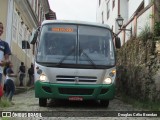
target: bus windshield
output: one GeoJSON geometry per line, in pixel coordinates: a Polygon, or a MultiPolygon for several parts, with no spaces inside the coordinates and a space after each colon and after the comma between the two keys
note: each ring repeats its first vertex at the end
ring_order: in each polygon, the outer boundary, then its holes
{"type": "Polygon", "coordinates": [[[112,39],[111,32],[109,29],[101,27],[94,26],[78,25],[74,25],[60,24],[62,25],[56,24],[47,24],[43,26],[41,30],[40,40],[38,44],[38,48],[37,52],[36,61],[41,64],[45,64],[53,66],[58,66],[79,67],[92,66],[97,67],[101,66],[102,67],[109,66],[113,66],[115,65],[115,61],[114,48],[112,39]]]}

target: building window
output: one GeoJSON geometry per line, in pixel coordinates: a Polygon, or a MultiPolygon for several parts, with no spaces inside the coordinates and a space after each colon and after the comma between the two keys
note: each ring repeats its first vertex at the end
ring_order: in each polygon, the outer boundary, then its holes
{"type": "Polygon", "coordinates": [[[40,19],[41,15],[40,12],[41,6],[39,2],[38,5],[38,19],[40,23],[40,19]]]}
{"type": "Polygon", "coordinates": [[[35,13],[37,13],[37,0],[35,0],[35,4],[34,2],[35,6],[35,13]]]}
{"type": "Polygon", "coordinates": [[[115,0],[112,0],[112,10],[115,6],[115,0]]]}
{"type": "Polygon", "coordinates": [[[109,19],[110,13],[110,0],[107,2],[107,19],[109,19]]]}
{"type": "Polygon", "coordinates": [[[34,1],[32,0],[33,4],[33,9],[35,13],[36,11],[36,1],[34,1]]]}
{"type": "MultiPolygon", "coordinates": [[[[26,30],[27,37],[26,35],[26,40],[29,41],[30,35],[28,28],[26,30]]],[[[30,54],[30,50],[28,48],[27,52],[28,58],[30,54]]]]}
{"type": "Polygon", "coordinates": [[[24,36],[24,40],[28,40],[27,29],[26,25],[24,28],[25,33],[24,36]]]}
{"type": "Polygon", "coordinates": [[[104,24],[104,15],[102,11],[102,24],[104,24]]]}
{"type": "Polygon", "coordinates": [[[20,47],[22,44],[22,38],[23,40],[22,32],[23,26],[21,24],[21,19],[19,17],[19,29],[18,33],[19,31],[18,36],[18,43],[20,47]]]}
{"type": "Polygon", "coordinates": [[[101,0],[99,0],[99,7],[101,3],[101,0]]]}
{"type": "Polygon", "coordinates": [[[17,14],[16,10],[14,10],[13,17],[13,24],[12,33],[12,37],[15,42],[17,41],[17,36],[18,22],[18,12],[17,14]]]}

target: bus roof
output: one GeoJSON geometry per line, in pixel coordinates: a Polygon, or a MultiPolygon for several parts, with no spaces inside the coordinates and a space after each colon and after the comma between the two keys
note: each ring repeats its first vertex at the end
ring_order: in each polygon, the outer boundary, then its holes
{"type": "Polygon", "coordinates": [[[73,24],[86,25],[94,26],[107,28],[110,29],[109,25],[105,24],[95,23],[97,22],[91,22],[79,21],[65,20],[44,20],[42,23],[42,25],[50,23],[55,23],[68,24],[73,24]]]}

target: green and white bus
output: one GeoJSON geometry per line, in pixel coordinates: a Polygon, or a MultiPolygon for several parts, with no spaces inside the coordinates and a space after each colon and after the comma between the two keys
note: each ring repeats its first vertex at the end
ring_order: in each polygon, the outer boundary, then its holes
{"type": "Polygon", "coordinates": [[[32,38],[31,44],[36,44],[35,69],[35,97],[39,99],[39,106],[46,106],[48,99],[60,100],[59,99],[78,101],[89,100],[95,100],[100,101],[100,104],[107,106],[109,105],[109,100],[113,100],[115,93],[116,65],[115,52],[115,46],[120,47],[120,43],[117,38],[114,46],[113,39],[113,34],[111,30],[108,25],[93,23],[83,22],[71,21],[47,20],[46,19],[33,35],[33,40],[32,38]]]}

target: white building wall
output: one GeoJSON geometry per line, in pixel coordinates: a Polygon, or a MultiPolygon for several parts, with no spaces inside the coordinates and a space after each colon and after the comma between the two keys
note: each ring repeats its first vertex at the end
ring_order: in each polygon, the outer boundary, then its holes
{"type": "MultiPolygon", "coordinates": [[[[113,9],[112,6],[112,0],[110,0],[110,14],[108,20],[106,16],[105,23],[107,24],[111,27],[109,28],[113,28],[113,32],[118,32],[118,26],[116,22],[115,18],[117,18],[118,14],[118,2],[119,1],[115,0],[115,5],[113,9]]],[[[107,3],[106,2],[106,4],[107,4],[107,3]]]]}
{"type": "Polygon", "coordinates": [[[6,33],[6,41],[8,42],[9,46],[11,45],[11,41],[12,29],[12,24],[13,10],[13,0],[8,0],[8,7],[7,20],[6,33]]]}
{"type": "Polygon", "coordinates": [[[99,6],[99,0],[97,0],[97,22],[102,23],[103,20],[101,19],[104,18],[104,24],[108,24],[112,30],[113,27],[113,32],[116,33],[118,33],[118,37],[120,37],[122,45],[129,40],[132,35],[134,35],[139,36],[139,35],[144,28],[145,30],[146,24],[148,28],[149,27],[150,30],[152,30],[153,18],[149,16],[154,12],[152,7],[150,8],[142,14],[138,14],[138,17],[134,17],[135,13],[143,2],[144,2],[144,8],[148,6],[151,2],[151,0],[136,0],[138,1],[132,0],[119,0],[120,2],[120,11],[118,11],[118,0],[115,0],[115,4],[114,8],[112,8],[113,0],[101,0],[101,4],[99,6]],[[123,24],[126,27],[124,28],[129,30],[122,30],[119,34],[119,32],[119,27],[116,22],[116,19],[118,16],[119,13],[122,17],[124,19],[123,24]],[[110,14],[108,20],[107,17],[107,2],[110,1],[109,8],[110,6],[110,14]],[[132,34],[131,36],[131,31],[128,31],[132,29],[132,34]],[[103,18],[102,16],[102,11],[103,12],[103,18]]]}
{"type": "MultiPolygon", "coordinates": [[[[129,7],[128,11],[129,13],[128,14],[130,19],[134,13],[142,2],[144,1],[144,6],[145,8],[148,4],[149,6],[149,2],[150,4],[151,0],[135,0],[137,1],[133,0],[127,0],[129,4],[129,7]]],[[[122,1],[124,0],[119,0],[122,1]]]]}
{"type": "MultiPolygon", "coordinates": [[[[131,35],[131,31],[125,30],[125,42],[126,42],[130,39],[131,35]]],[[[126,29],[131,29],[132,27],[132,32],[134,28],[133,21],[131,22],[127,25],[126,29]]]]}
{"type": "Polygon", "coordinates": [[[108,24],[112,30],[112,25],[113,27],[113,31],[116,32],[118,31],[118,27],[116,23],[115,18],[117,18],[118,14],[118,0],[115,0],[115,5],[113,9],[112,6],[112,0],[105,0],[101,0],[101,3],[99,7],[99,0],[96,1],[98,1],[97,4],[97,22],[102,23],[102,13],[103,11],[104,24],[108,24]],[[110,10],[109,17],[107,20],[107,2],[109,1],[109,8],[110,10]]]}
{"type": "Polygon", "coordinates": [[[147,11],[137,18],[137,36],[139,36],[141,32],[147,29],[150,31],[153,29],[152,26],[152,22],[153,18],[151,17],[150,16],[151,13],[153,13],[153,8],[152,7],[147,10],[147,11]]]}
{"type": "Polygon", "coordinates": [[[106,14],[105,7],[104,9],[105,5],[103,4],[105,1],[106,0],[101,0],[101,4],[99,6],[99,0],[97,0],[97,15],[96,20],[98,23],[102,23],[102,11],[104,15],[105,14],[106,14]],[[105,10],[105,13],[104,12],[105,10]]]}
{"type": "MultiPolygon", "coordinates": [[[[128,19],[128,15],[129,11],[128,13],[129,5],[129,4],[128,0],[120,0],[120,13],[121,17],[124,19],[124,24],[128,22],[126,21],[130,20],[128,19]]],[[[129,1],[130,1],[131,0],[129,0],[129,1]]],[[[118,3],[117,2],[117,4],[118,4],[118,3]]],[[[117,16],[116,15],[116,17],[117,17],[117,16]]]]}
{"type": "MultiPolygon", "coordinates": [[[[112,0],[101,0],[101,4],[99,6],[99,0],[97,0],[97,22],[102,23],[102,11],[103,13],[104,23],[109,25],[111,29],[113,26],[113,32],[118,33],[119,29],[118,31],[119,28],[116,22],[116,19],[118,15],[118,0],[115,0],[115,6],[112,10],[112,0]],[[110,1],[110,16],[108,20],[107,18],[107,2],[110,1]]],[[[124,26],[133,16],[133,15],[143,1],[143,0],[120,0],[120,15],[123,17],[124,21],[124,26]]],[[[144,0],[144,8],[145,7],[152,1],[150,0],[144,0]]]]}
{"type": "MultiPolygon", "coordinates": [[[[115,0],[115,5],[113,9],[112,6],[112,0],[106,0],[101,0],[101,3],[99,7],[99,0],[96,1],[98,1],[97,4],[97,22],[102,23],[102,11],[103,13],[104,23],[109,25],[111,29],[113,26],[113,32],[117,33],[120,30],[118,30],[119,28],[116,22],[116,18],[118,17],[118,0],[115,0]],[[107,3],[108,1],[110,2],[109,4],[110,10],[110,14],[108,20],[107,17],[107,3]]],[[[120,9],[120,13],[123,18],[124,18],[124,22],[125,24],[128,20],[128,0],[120,0],[120,5],[121,3],[120,9]]]]}
{"type": "Polygon", "coordinates": [[[142,2],[144,0],[135,0],[137,1],[133,0],[129,0],[128,2],[129,4],[128,9],[129,7],[128,11],[128,15],[130,19],[134,13],[142,2]]]}
{"type": "Polygon", "coordinates": [[[154,1],[152,0],[143,0],[145,1],[145,5],[144,3],[145,7],[150,4],[151,1],[154,1]]]}

